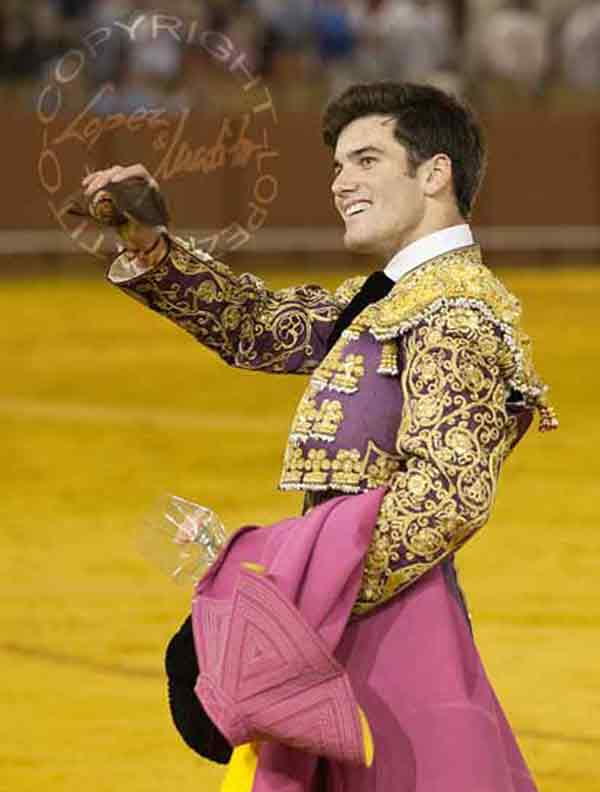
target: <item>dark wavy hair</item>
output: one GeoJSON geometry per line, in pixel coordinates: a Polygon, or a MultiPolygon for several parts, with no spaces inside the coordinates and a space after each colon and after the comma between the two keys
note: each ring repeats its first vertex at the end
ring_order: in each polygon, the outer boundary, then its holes
{"type": "Polygon", "coordinates": [[[482,127],[472,108],[455,97],[431,85],[386,81],[352,85],[327,105],[322,118],[322,135],[325,144],[334,150],[341,132],[351,121],[373,114],[393,116],[395,120],[394,137],[406,148],[411,176],[421,163],[440,153],[446,154],[452,162],[453,187],[459,211],[465,219],[469,219],[476,196],[484,176],[486,161],[486,147],[482,127]]]}

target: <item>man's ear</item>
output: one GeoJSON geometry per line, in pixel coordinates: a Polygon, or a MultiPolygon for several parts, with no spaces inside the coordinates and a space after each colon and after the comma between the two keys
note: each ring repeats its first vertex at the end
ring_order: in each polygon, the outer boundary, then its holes
{"type": "Polygon", "coordinates": [[[452,187],[452,163],[447,154],[439,153],[422,164],[423,172],[423,188],[425,195],[432,197],[438,194],[449,186],[452,187]]]}

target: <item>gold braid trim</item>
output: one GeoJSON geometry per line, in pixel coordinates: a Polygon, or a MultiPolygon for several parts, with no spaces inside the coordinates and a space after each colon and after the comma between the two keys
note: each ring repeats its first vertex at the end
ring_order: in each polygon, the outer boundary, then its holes
{"type": "Polygon", "coordinates": [[[500,466],[514,445],[517,433],[517,419],[508,415],[506,408],[506,387],[498,353],[502,344],[496,324],[482,317],[480,311],[471,307],[441,311],[424,321],[401,340],[404,362],[401,377],[404,404],[396,441],[396,451],[404,467],[389,479],[389,488],[383,500],[367,555],[360,590],[352,614],[360,615],[368,612],[408,586],[457,549],[487,521],[494,498],[500,466]]]}
{"type": "Polygon", "coordinates": [[[353,324],[353,329],[368,329],[377,340],[384,342],[401,336],[439,312],[453,308],[475,309],[500,332],[504,347],[501,351],[501,366],[506,382],[523,396],[528,404],[537,408],[540,414],[540,430],[544,431],[558,426],[554,411],[548,406],[545,396],[547,389],[534,368],[531,341],[520,326],[521,309],[518,301],[482,262],[480,246],[474,245],[438,256],[400,280],[387,296],[361,313],[353,324]]]}
{"type": "Polygon", "coordinates": [[[318,367],[324,354],[324,336],[339,314],[340,309],[331,293],[320,287],[311,285],[270,290],[261,279],[249,273],[236,274],[226,265],[196,247],[194,241],[171,236],[169,257],[157,267],[141,274],[131,285],[125,282],[118,285],[190,333],[199,341],[216,352],[228,363],[243,368],[281,373],[310,373],[318,367]],[[294,357],[294,367],[289,363],[294,357]]]}
{"type": "Polygon", "coordinates": [[[341,307],[347,306],[360,290],[368,278],[365,276],[356,276],[343,281],[334,293],[334,298],[341,307]]]}

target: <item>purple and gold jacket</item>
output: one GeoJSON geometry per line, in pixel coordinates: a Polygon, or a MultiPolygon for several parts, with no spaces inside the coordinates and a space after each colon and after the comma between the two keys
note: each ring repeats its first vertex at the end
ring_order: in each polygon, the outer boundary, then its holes
{"type": "Polygon", "coordinates": [[[520,304],[482,263],[479,246],[473,245],[438,256],[402,278],[383,299],[363,309],[327,354],[327,341],[337,317],[364,283],[365,277],[348,279],[333,293],[314,285],[271,291],[253,274],[239,275],[189,242],[172,236],[170,256],[151,270],[125,280],[130,262],[126,253],[114,260],[110,276],[119,275],[118,287],[186,330],[230,365],[267,372],[310,374],[310,379],[293,420],[285,454],[280,484],[283,490],[358,492],[387,486],[367,557],[354,615],[365,613],[408,586],[467,541],[488,520],[502,462],[529,427],[535,407],[541,414],[541,430],[554,428],[556,420],[545,402],[545,390],[532,365],[530,341],[520,328],[520,304]]]}

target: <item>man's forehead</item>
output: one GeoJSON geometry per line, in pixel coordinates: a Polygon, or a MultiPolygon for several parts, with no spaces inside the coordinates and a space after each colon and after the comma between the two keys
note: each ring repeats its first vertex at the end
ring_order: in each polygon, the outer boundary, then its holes
{"type": "Polygon", "coordinates": [[[370,115],[356,119],[348,124],[339,134],[335,150],[336,159],[347,156],[356,150],[372,146],[376,148],[384,148],[396,140],[393,135],[394,127],[394,116],[376,115],[370,115]]]}

